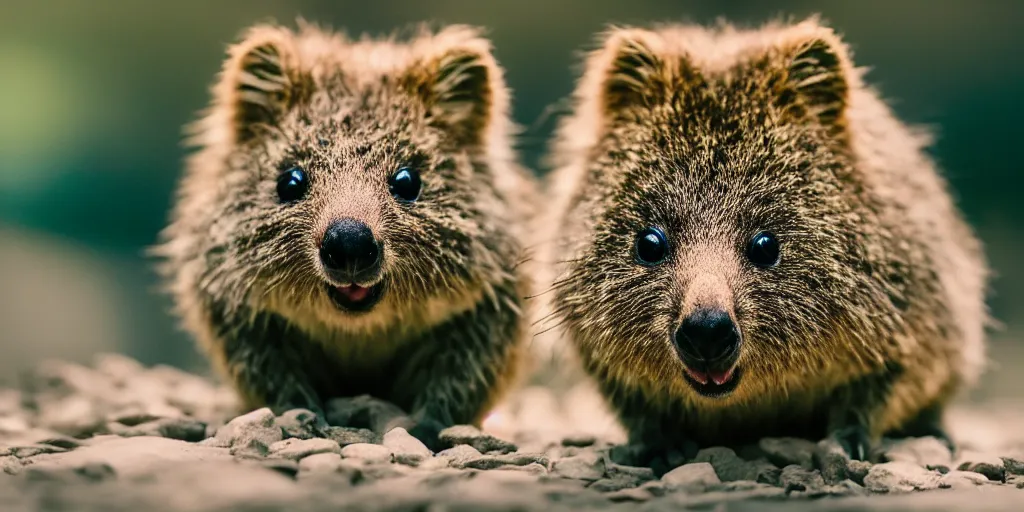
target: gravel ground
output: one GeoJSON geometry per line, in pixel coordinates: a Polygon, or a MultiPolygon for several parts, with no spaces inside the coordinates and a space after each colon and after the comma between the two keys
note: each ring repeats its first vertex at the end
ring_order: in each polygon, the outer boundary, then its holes
{"type": "MultiPolygon", "coordinates": [[[[235,417],[233,393],[209,380],[168,367],[145,368],[124,356],[101,355],[90,368],[58,361],[41,365],[16,389],[0,390],[0,467],[8,477],[0,477],[0,510],[503,510],[635,509],[800,510],[1020,510],[1024,490],[1024,421],[995,410],[962,411],[953,423],[962,448],[955,456],[932,437],[884,443],[877,454],[879,464],[852,462],[822,451],[812,441],[773,438],[738,450],[721,447],[706,448],[686,464],[657,479],[649,469],[617,465],[609,460],[607,450],[623,436],[589,388],[572,389],[560,399],[538,386],[519,391],[484,423],[485,432],[469,426],[454,426],[441,434],[447,449],[435,454],[401,428],[381,435],[365,428],[333,427],[321,432],[311,427],[309,411],[291,410],[277,417],[266,408],[235,417]],[[974,444],[961,439],[971,429],[979,438],[974,444]]],[[[329,403],[329,421],[371,425],[390,406],[362,397],[329,403]]]]}

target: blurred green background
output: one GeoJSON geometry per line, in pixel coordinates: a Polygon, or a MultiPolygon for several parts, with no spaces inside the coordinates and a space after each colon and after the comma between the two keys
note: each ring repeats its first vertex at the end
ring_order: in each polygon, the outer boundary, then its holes
{"type": "Polygon", "coordinates": [[[325,0],[178,1],[110,0],[5,0],[0,11],[0,329],[0,376],[9,378],[45,356],[85,360],[99,350],[118,350],[148,362],[191,367],[202,363],[193,345],[167,314],[168,301],[156,292],[154,274],[142,253],[164,224],[182,160],[181,129],[207,101],[207,89],[219,68],[225,47],[249,24],[273,19],[291,25],[298,16],[351,32],[381,33],[422,19],[487,26],[515,94],[515,119],[528,129],[520,143],[523,159],[537,169],[560,102],[571,91],[578,54],[607,23],[641,23],[676,20],[709,22],[720,16],[748,25],[779,15],[805,16],[820,12],[854,48],[856,61],[873,69],[869,76],[905,120],[931,126],[938,135],[935,151],[968,217],[983,238],[997,274],[990,306],[1004,327],[992,335],[995,366],[980,394],[1015,396],[1024,379],[1015,376],[1011,366],[1024,363],[1024,349],[1018,340],[1024,329],[1024,207],[1018,192],[1024,182],[1018,151],[1024,143],[1024,60],[1024,1],[839,0],[827,1],[520,0],[516,1],[442,0],[329,1],[325,0]]]}

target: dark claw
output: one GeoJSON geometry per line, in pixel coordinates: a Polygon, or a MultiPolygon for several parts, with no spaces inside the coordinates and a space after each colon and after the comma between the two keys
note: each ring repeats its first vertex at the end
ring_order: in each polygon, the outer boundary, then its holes
{"type": "Polygon", "coordinates": [[[833,432],[830,437],[836,440],[850,458],[854,460],[867,461],[871,447],[871,443],[870,438],[865,428],[859,425],[841,428],[833,432]]]}

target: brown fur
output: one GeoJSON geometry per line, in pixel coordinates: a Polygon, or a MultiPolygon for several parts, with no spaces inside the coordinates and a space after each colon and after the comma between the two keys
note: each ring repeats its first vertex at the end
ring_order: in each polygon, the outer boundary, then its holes
{"type": "Polygon", "coordinates": [[[179,314],[222,373],[236,384],[247,406],[308,407],[317,411],[326,398],[371,393],[443,424],[477,422],[517,373],[524,329],[524,300],[531,287],[521,265],[524,233],[520,226],[535,187],[512,153],[508,89],[488,43],[475,29],[455,25],[433,33],[423,28],[409,40],[363,38],[355,40],[304,24],[296,32],[277,26],[254,26],[230,49],[207,112],[193,128],[191,142],[200,149],[189,158],[171,223],[159,250],[179,314]],[[346,216],[364,221],[384,242],[385,296],[370,312],[355,314],[341,311],[329,301],[316,249],[329,223],[346,216]],[[411,161],[418,162],[424,185],[420,199],[410,206],[395,202],[388,190],[388,176],[411,161]],[[278,174],[297,164],[310,174],[309,195],[296,204],[279,204],[274,188],[278,174]]]}
{"type": "Polygon", "coordinates": [[[575,345],[584,366],[595,377],[636,443],[738,443],[769,435],[821,436],[854,426],[870,440],[924,422],[937,427],[942,407],[960,387],[974,381],[983,366],[986,266],[980,245],[961,217],[925,149],[929,138],[899,122],[854,66],[848,48],[833,31],[813,19],[796,24],[774,23],[755,29],[677,25],[611,29],[588,59],[575,94],[575,112],[560,126],[544,227],[545,262],[557,262],[541,282],[555,288],[550,303],[541,308],[575,345]],[[699,304],[721,306],[733,314],[744,337],[738,366],[744,370],[738,388],[725,398],[703,398],[690,387],[668,337],[684,316],[699,304]],[[635,235],[650,224],[664,227],[671,249],[669,260],[657,267],[638,266],[631,257],[635,235]],[[782,260],[775,268],[756,268],[743,257],[746,242],[761,229],[774,230],[782,244],[782,260]]]}

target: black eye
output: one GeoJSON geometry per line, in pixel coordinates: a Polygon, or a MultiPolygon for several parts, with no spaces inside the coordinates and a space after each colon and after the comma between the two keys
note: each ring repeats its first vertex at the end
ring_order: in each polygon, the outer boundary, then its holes
{"type": "Polygon", "coordinates": [[[404,167],[398,170],[389,180],[390,191],[393,196],[402,201],[411,202],[418,200],[422,184],[419,174],[414,168],[404,167]]]}
{"type": "Polygon", "coordinates": [[[776,238],[772,233],[762,231],[755,235],[749,243],[747,250],[747,258],[754,264],[761,267],[772,267],[778,263],[780,255],[780,245],[776,238]]]}
{"type": "Polygon", "coordinates": [[[277,191],[280,201],[284,203],[296,201],[304,197],[308,189],[308,179],[306,173],[300,167],[293,167],[279,176],[277,182],[277,191]]]}
{"type": "Polygon", "coordinates": [[[668,243],[665,234],[661,229],[654,227],[649,227],[639,233],[636,240],[635,247],[635,252],[637,261],[642,264],[651,266],[662,262],[668,256],[668,243]]]}

